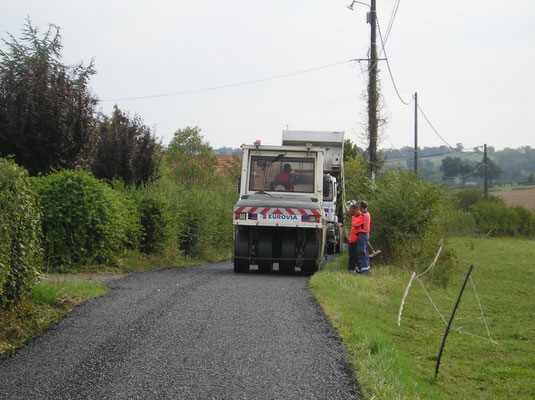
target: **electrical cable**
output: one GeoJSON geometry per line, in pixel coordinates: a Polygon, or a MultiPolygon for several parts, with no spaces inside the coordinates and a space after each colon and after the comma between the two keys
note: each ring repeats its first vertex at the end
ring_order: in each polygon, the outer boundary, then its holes
{"type": "Polygon", "coordinates": [[[424,118],[432,129],[441,140],[449,147],[453,149],[453,147],[447,142],[445,140],[438,132],[431,123],[424,112],[419,104],[418,103],[418,108],[424,117],[424,118]]]}
{"type": "Polygon", "coordinates": [[[394,21],[396,17],[400,2],[400,0],[397,0],[392,11],[388,26],[386,31],[385,36],[384,44],[386,45],[387,42],[392,28],[393,26],[394,21]]]}
{"type": "Polygon", "coordinates": [[[384,54],[384,56],[390,77],[394,88],[397,95],[399,99],[403,104],[408,106],[412,103],[413,99],[413,98],[408,102],[404,100],[401,96],[399,92],[392,73],[388,58],[386,51],[385,44],[383,38],[382,33],[378,19],[376,18],[377,25],[381,42],[382,46],[382,51],[384,54]]]}
{"type": "Polygon", "coordinates": [[[270,77],[235,83],[198,89],[194,89],[174,92],[150,95],[111,99],[101,100],[103,102],[134,100],[145,99],[174,96],[186,94],[198,93],[208,91],[217,90],[251,84],[272,80],[280,79],[282,78],[324,69],[354,61],[360,61],[360,59],[351,59],[343,61],[298,71],[274,76],[270,77]]]}
{"type": "Polygon", "coordinates": [[[463,179],[475,173],[483,164],[483,162],[480,162],[476,167],[476,168],[469,173],[465,175],[461,176],[444,177],[443,179],[454,179],[456,178],[463,179]]]}
{"type": "MultiPolygon", "coordinates": [[[[438,153],[427,155],[419,155],[418,157],[419,159],[423,158],[426,158],[438,156],[448,154],[462,153],[462,151],[450,151],[446,152],[438,153]]],[[[413,156],[406,156],[408,157],[404,157],[392,159],[387,159],[386,162],[403,161],[401,160],[413,159],[413,156]]]]}

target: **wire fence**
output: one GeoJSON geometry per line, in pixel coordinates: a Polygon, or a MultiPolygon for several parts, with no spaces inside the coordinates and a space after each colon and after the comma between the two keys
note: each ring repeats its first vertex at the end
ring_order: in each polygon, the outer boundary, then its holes
{"type": "MultiPolygon", "coordinates": [[[[406,301],[414,280],[418,281],[432,306],[440,318],[447,327],[448,323],[446,319],[420,278],[425,275],[431,272],[435,266],[442,251],[443,247],[443,239],[440,239],[439,248],[433,261],[426,270],[419,274],[413,272],[405,291],[399,308],[397,325],[401,327],[401,320],[406,301]]],[[[497,341],[492,338],[491,332],[486,318],[484,314],[483,309],[476,287],[475,283],[471,275],[469,278],[476,299],[480,315],[479,317],[472,317],[469,319],[473,321],[478,320],[482,320],[486,329],[487,337],[480,335],[468,331],[464,331],[462,327],[450,328],[454,331],[460,334],[467,335],[481,339],[488,340],[495,345],[500,345],[497,341]]]]}

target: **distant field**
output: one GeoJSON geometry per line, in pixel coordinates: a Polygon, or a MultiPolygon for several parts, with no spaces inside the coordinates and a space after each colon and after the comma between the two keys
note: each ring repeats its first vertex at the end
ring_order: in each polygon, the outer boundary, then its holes
{"type": "Polygon", "coordinates": [[[500,191],[492,192],[492,194],[501,198],[505,200],[508,205],[522,205],[534,211],[535,211],[535,188],[531,189],[517,190],[510,190],[506,191],[504,190],[500,191]]]}

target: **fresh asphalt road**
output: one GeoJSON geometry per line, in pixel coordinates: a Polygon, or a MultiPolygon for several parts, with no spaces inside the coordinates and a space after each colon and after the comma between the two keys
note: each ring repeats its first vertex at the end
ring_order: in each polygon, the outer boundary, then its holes
{"type": "Polygon", "coordinates": [[[174,268],[157,271],[132,274],[108,283],[112,290],[108,295],[89,301],[73,311],[56,326],[21,350],[0,360],[0,399],[349,399],[360,398],[346,355],[337,335],[308,291],[308,278],[302,276],[262,275],[253,271],[248,274],[233,274],[231,263],[225,262],[190,268],[174,268]]]}

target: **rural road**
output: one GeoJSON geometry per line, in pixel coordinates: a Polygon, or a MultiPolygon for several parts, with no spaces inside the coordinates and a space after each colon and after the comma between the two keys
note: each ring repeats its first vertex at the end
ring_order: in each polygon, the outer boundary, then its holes
{"type": "Polygon", "coordinates": [[[133,274],[108,282],[112,293],[83,304],[71,313],[55,327],[13,355],[0,360],[0,399],[356,399],[360,398],[346,354],[337,336],[308,290],[308,278],[302,276],[260,275],[254,271],[248,274],[233,274],[230,261],[191,268],[176,268],[133,274]]]}

